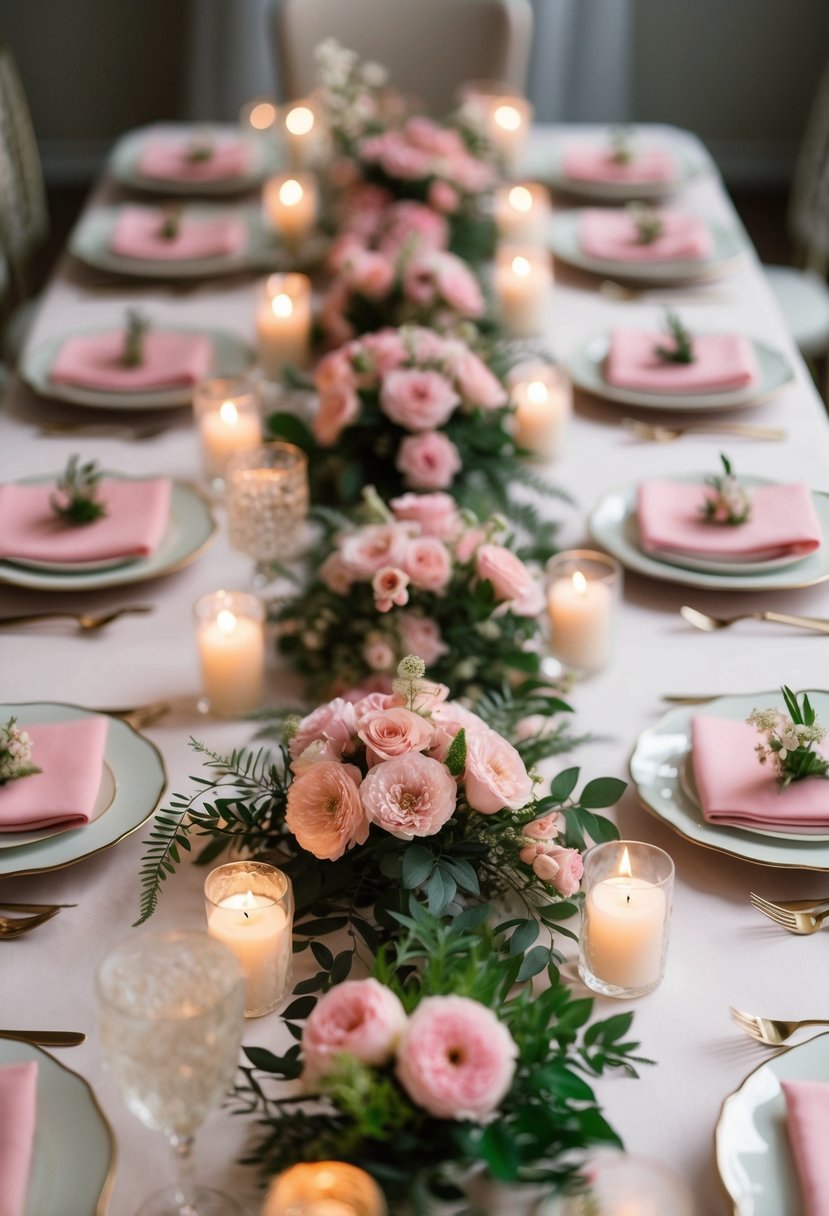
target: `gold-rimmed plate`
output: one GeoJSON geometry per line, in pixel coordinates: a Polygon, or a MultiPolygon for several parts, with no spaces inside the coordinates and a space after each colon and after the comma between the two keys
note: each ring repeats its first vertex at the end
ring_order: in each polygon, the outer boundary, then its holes
{"type": "Polygon", "coordinates": [[[278,149],[274,141],[260,136],[253,132],[245,132],[230,124],[212,124],[206,128],[204,124],[164,123],[135,128],[121,136],[111,152],[108,164],[109,173],[118,181],[129,187],[159,194],[187,196],[215,196],[235,194],[257,188],[269,174],[277,169],[279,161],[278,149]],[[147,141],[159,138],[191,139],[195,136],[219,140],[227,138],[244,142],[249,149],[249,164],[243,173],[209,180],[175,179],[151,177],[142,172],[140,165],[141,154],[147,141]]]}
{"type": "MultiPolygon", "coordinates": [[[[110,717],[104,756],[104,767],[110,771],[112,785],[111,800],[104,811],[83,827],[66,830],[10,848],[0,849],[0,877],[12,877],[63,868],[111,847],[140,827],[154,812],[166,787],[166,775],[162,758],[157,748],[120,719],[110,717]]],[[[0,703],[0,722],[15,716],[22,724],[55,723],[95,715],[95,711],[60,702],[0,703]]]]}

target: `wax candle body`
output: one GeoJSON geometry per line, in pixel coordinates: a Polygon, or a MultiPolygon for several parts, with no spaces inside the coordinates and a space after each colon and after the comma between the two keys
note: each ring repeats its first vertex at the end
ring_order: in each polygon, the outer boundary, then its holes
{"type": "Polygon", "coordinates": [[[659,887],[643,879],[617,875],[596,883],[588,892],[585,909],[584,938],[584,957],[589,969],[597,979],[610,986],[634,990],[648,988],[658,983],[661,977],[667,913],[666,893],[659,887]]]}
{"type": "Polygon", "coordinates": [[[514,167],[524,150],[533,112],[530,103],[520,96],[505,96],[500,98],[492,98],[487,119],[487,127],[490,140],[507,167],[514,167]]]}
{"type": "Polygon", "coordinates": [[[514,337],[525,337],[537,334],[544,329],[550,302],[550,289],[552,285],[552,271],[546,253],[532,248],[504,246],[498,251],[494,276],[495,294],[501,321],[514,337]]]}
{"type": "Polygon", "coordinates": [[[236,452],[254,448],[262,442],[261,427],[258,416],[253,410],[241,410],[231,401],[226,401],[214,412],[204,413],[198,418],[205,465],[209,476],[221,476],[227,459],[236,452]]]}
{"type": "Polygon", "coordinates": [[[311,167],[320,149],[321,135],[320,123],[314,108],[306,101],[300,101],[289,107],[284,114],[283,134],[290,165],[299,169],[311,167]]]}
{"type": "Polygon", "coordinates": [[[572,391],[568,380],[541,372],[537,378],[530,378],[515,385],[512,394],[512,400],[515,410],[513,417],[514,437],[517,445],[541,458],[551,459],[559,455],[562,449],[568,420],[572,409],[572,391]]]}
{"type": "Polygon", "coordinates": [[[224,608],[214,620],[200,622],[197,629],[197,641],[201,664],[203,687],[212,711],[220,716],[234,716],[258,707],[262,703],[264,675],[264,631],[262,621],[240,616],[224,608]]]}
{"type": "Polygon", "coordinates": [[[601,581],[563,577],[552,582],[548,597],[548,607],[551,629],[551,641],[553,654],[564,663],[572,667],[589,671],[598,669],[608,662],[611,650],[613,598],[611,588],[601,581]]]}
{"type": "Polygon", "coordinates": [[[496,192],[495,205],[495,219],[500,236],[509,241],[533,243],[542,243],[547,239],[551,210],[546,190],[542,186],[532,183],[520,183],[502,187],[496,192]]]}
{"type": "Polygon", "coordinates": [[[292,956],[291,925],[284,909],[267,896],[255,895],[249,891],[227,897],[208,909],[208,933],[229,947],[236,956],[245,974],[245,1016],[259,1016],[272,1010],[288,989],[292,956]]]}
{"type": "Polygon", "coordinates": [[[310,282],[305,275],[292,274],[284,276],[271,276],[275,280],[284,280],[266,288],[257,313],[258,354],[263,373],[268,380],[278,380],[287,366],[306,368],[310,360],[311,302],[310,282]]]}
{"type": "Polygon", "coordinates": [[[263,204],[266,217],[271,226],[277,231],[286,245],[297,247],[310,234],[316,222],[317,194],[316,183],[310,174],[284,175],[270,179],[263,188],[263,204]]]}

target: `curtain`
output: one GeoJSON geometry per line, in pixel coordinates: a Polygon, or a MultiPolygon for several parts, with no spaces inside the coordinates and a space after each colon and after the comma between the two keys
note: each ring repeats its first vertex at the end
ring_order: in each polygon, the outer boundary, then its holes
{"type": "Polygon", "coordinates": [[[634,0],[532,0],[535,24],[527,93],[535,108],[537,119],[544,121],[624,122],[633,118],[633,46],[634,0]]]}
{"type": "Polygon", "coordinates": [[[235,121],[241,107],[254,96],[274,94],[274,71],[267,25],[268,0],[190,0],[188,20],[189,32],[186,43],[184,115],[190,119],[205,121],[235,121]]]}

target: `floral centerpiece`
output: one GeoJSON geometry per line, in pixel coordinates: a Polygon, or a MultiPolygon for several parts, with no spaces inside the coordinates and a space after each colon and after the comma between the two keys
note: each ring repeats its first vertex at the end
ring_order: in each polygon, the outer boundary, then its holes
{"type": "Polygon", "coordinates": [[[235,1094],[241,1111],[256,1114],[263,1135],[249,1159],[270,1175],[302,1160],[340,1158],[371,1172],[392,1203],[401,1199],[427,1200],[429,1194],[457,1195],[469,1179],[537,1184],[551,1193],[576,1185],[580,1153],[594,1145],[621,1144],[585,1080],[620,1066],[633,1075],[638,1044],[627,1039],[633,1015],[627,1012],[588,1026],[593,1001],[575,998],[553,972],[547,989],[535,993],[527,982],[534,948],[525,930],[508,921],[490,930],[482,923],[493,910],[482,907],[444,923],[415,903],[410,914],[396,914],[397,938],[376,957],[371,978],[341,982],[319,998],[300,996],[284,1013],[297,1044],[281,1056],[254,1046],[243,1048],[250,1063],[235,1094]],[[300,1082],[290,1092],[282,1082],[300,1082]]]}

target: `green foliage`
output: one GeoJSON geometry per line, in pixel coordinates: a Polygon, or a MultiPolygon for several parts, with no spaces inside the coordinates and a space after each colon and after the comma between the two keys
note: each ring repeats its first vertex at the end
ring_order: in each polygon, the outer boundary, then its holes
{"type": "Polygon", "coordinates": [[[69,457],[66,468],[56,482],[55,492],[50,496],[50,505],[53,512],[63,522],[71,526],[85,526],[106,515],[107,511],[106,506],[99,500],[99,484],[103,475],[94,460],[81,464],[77,453],[69,457]]]}

